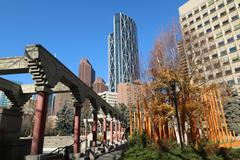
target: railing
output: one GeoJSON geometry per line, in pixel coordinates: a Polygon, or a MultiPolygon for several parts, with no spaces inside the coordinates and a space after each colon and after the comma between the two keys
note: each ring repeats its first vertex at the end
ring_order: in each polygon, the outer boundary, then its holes
{"type": "MultiPolygon", "coordinates": [[[[68,160],[69,158],[70,160],[69,155],[71,153],[73,153],[69,150],[73,147],[74,144],[72,144],[68,146],[60,147],[56,148],[56,149],[46,155],[50,157],[51,156],[56,155],[63,151],[64,151],[64,159],[68,160]]],[[[87,140],[85,138],[84,140],[80,140],[79,142],[80,144],[84,142],[85,141],[87,140]]]]}

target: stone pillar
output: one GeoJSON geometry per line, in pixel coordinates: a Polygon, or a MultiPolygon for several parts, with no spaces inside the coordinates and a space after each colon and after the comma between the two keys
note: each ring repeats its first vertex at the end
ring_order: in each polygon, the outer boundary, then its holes
{"type": "Polygon", "coordinates": [[[92,146],[95,152],[95,148],[97,145],[97,124],[98,120],[97,113],[99,113],[95,110],[92,111],[93,115],[93,119],[92,130],[92,137],[93,135],[92,139],[93,141],[92,142],[92,146]]]}
{"type": "Polygon", "coordinates": [[[118,130],[118,128],[117,119],[115,122],[115,140],[118,141],[118,132],[117,134],[118,130]]]}
{"type": "Polygon", "coordinates": [[[74,154],[76,154],[80,152],[80,127],[81,111],[81,106],[75,106],[75,110],[74,121],[74,141],[73,150],[74,154]]]}
{"type": "Polygon", "coordinates": [[[103,144],[106,145],[107,141],[107,124],[106,115],[104,115],[103,120],[103,144]]]}
{"type": "Polygon", "coordinates": [[[40,154],[43,152],[43,149],[44,135],[46,120],[48,104],[48,93],[43,91],[42,91],[38,92],[38,93],[36,105],[35,114],[34,120],[35,119],[34,123],[33,134],[31,149],[31,155],[35,155],[40,154]]]}
{"type": "Polygon", "coordinates": [[[118,139],[121,143],[121,123],[122,122],[118,121],[118,139]]]}
{"type": "Polygon", "coordinates": [[[87,146],[88,142],[88,136],[87,138],[88,134],[88,119],[85,119],[85,124],[84,122],[85,128],[85,149],[87,149],[88,145],[87,146]]]}
{"type": "Polygon", "coordinates": [[[113,118],[111,116],[110,123],[110,143],[113,144],[113,118]]]}

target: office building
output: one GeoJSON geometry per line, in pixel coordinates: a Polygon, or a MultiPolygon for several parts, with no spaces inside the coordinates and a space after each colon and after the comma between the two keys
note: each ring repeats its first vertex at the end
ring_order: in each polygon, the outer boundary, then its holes
{"type": "Polygon", "coordinates": [[[198,69],[199,75],[203,81],[209,84],[214,83],[226,83],[230,86],[233,86],[239,89],[240,79],[240,21],[239,17],[240,15],[240,0],[189,0],[179,8],[181,28],[182,28],[183,38],[184,51],[186,56],[186,62],[188,66],[188,70],[191,70],[191,66],[189,63],[189,57],[195,57],[195,64],[199,65],[198,69]],[[191,53],[191,48],[198,49],[191,53]]]}
{"type": "Polygon", "coordinates": [[[87,59],[83,59],[80,61],[79,72],[79,76],[80,80],[81,80],[90,87],[92,87],[93,82],[94,84],[95,78],[95,71],[90,63],[87,59]]]}
{"type": "Polygon", "coordinates": [[[116,92],[104,91],[106,92],[98,93],[99,97],[100,96],[108,103],[113,107],[117,107],[118,106],[117,97],[117,93],[116,92]]]}
{"type": "Polygon", "coordinates": [[[6,108],[4,107],[9,107],[10,103],[10,101],[4,93],[5,92],[0,91],[0,107],[6,108]]]}
{"type": "Polygon", "coordinates": [[[113,33],[110,33],[108,39],[108,63],[109,91],[116,92],[117,90],[117,84],[119,83],[132,82],[140,78],[139,69],[138,43],[137,40],[137,28],[135,22],[129,16],[125,15],[122,13],[117,13],[114,17],[114,29],[113,33]]]}
{"type": "Polygon", "coordinates": [[[119,83],[117,87],[118,87],[118,103],[120,104],[124,104],[126,106],[130,106],[130,105],[134,106],[138,106],[137,105],[138,100],[140,102],[142,97],[146,97],[146,90],[144,86],[139,82],[135,82],[131,83],[119,83]]]}
{"type": "Polygon", "coordinates": [[[105,81],[101,78],[99,77],[98,76],[93,84],[93,90],[97,93],[101,93],[108,90],[108,86],[107,88],[105,81]]]}

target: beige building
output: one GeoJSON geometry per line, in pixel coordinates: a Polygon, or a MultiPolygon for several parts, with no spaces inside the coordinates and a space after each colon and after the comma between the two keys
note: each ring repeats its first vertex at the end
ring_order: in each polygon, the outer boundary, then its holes
{"type": "Polygon", "coordinates": [[[139,83],[119,83],[118,86],[118,102],[119,104],[123,104],[127,106],[131,105],[135,105],[136,106],[138,98],[141,99],[141,94],[144,94],[145,97],[145,92],[146,94],[144,87],[139,83]]]}
{"type": "MultiPolygon", "coordinates": [[[[184,48],[186,57],[194,56],[199,57],[195,59],[196,64],[200,64],[198,70],[202,79],[209,83],[222,83],[226,82],[228,84],[239,88],[240,80],[240,18],[239,20],[240,12],[240,0],[190,0],[179,8],[181,26],[184,39],[184,48]],[[193,47],[199,47],[199,50],[193,53],[188,50],[190,42],[194,42],[193,47]]],[[[188,58],[187,59],[188,70],[190,68],[188,58]]]]}
{"type": "Polygon", "coordinates": [[[117,98],[118,93],[116,92],[104,91],[106,92],[98,93],[99,97],[100,96],[108,103],[113,107],[116,107],[118,105],[117,98]]]}

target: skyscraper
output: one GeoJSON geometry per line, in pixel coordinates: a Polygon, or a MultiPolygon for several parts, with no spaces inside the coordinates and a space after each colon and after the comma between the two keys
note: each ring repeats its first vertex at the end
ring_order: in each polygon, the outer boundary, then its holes
{"type": "Polygon", "coordinates": [[[239,19],[240,15],[240,0],[189,0],[183,5],[179,9],[181,26],[184,39],[184,46],[188,68],[190,69],[188,62],[189,57],[196,56],[195,60],[199,67],[198,71],[200,74],[202,80],[210,84],[213,83],[222,83],[227,82],[228,85],[233,86],[240,90],[240,21],[239,19]],[[200,48],[194,53],[190,53],[188,48],[192,47],[190,43],[195,43],[191,44],[196,48],[200,48]]]}
{"type": "Polygon", "coordinates": [[[105,81],[101,78],[99,77],[98,76],[93,84],[93,90],[97,93],[101,93],[108,90],[108,86],[107,88],[105,81]]]}
{"type": "Polygon", "coordinates": [[[92,67],[92,66],[88,60],[86,59],[82,59],[80,63],[79,70],[79,76],[80,80],[81,80],[90,87],[92,87],[93,82],[94,84],[95,78],[95,71],[92,67]]]}
{"type": "Polygon", "coordinates": [[[125,15],[122,13],[117,13],[114,17],[114,32],[109,34],[108,41],[108,61],[109,91],[116,92],[117,90],[117,84],[120,83],[128,82],[132,82],[140,78],[139,69],[138,45],[137,40],[137,28],[135,23],[129,16],[125,15]]]}

